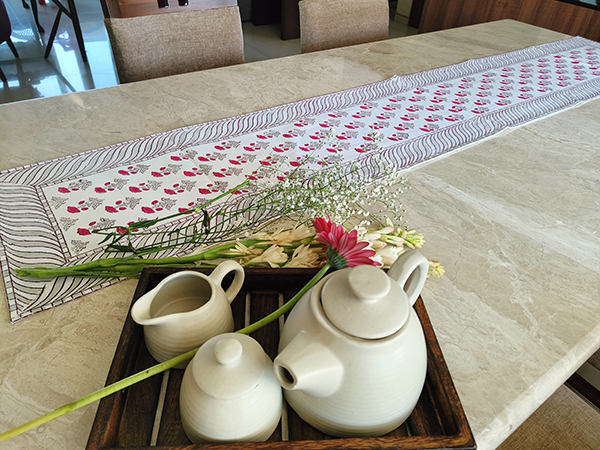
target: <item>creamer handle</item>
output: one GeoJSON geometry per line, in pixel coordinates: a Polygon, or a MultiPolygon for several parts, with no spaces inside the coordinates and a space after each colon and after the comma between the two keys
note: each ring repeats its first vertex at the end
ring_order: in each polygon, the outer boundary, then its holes
{"type": "Polygon", "coordinates": [[[245,273],[243,267],[238,263],[232,260],[229,260],[219,264],[209,276],[215,283],[220,285],[227,274],[233,271],[235,272],[234,280],[229,288],[225,292],[227,298],[230,304],[233,301],[241,289],[245,278],[245,273]]]}
{"type": "Polygon", "coordinates": [[[413,250],[408,249],[401,253],[388,271],[388,276],[397,282],[403,288],[406,293],[411,307],[415,303],[423,288],[427,275],[429,267],[429,261],[421,254],[413,250]]]}

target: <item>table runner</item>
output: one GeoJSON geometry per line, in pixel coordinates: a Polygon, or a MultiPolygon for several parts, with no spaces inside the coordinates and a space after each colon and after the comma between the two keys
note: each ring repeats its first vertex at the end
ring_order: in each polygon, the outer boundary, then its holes
{"type": "MultiPolygon", "coordinates": [[[[0,263],[12,322],[92,292],[119,280],[66,278],[43,280],[16,277],[11,271],[18,267],[73,265],[106,256],[93,229],[151,219],[200,205],[236,186],[262,166],[295,167],[314,150],[342,165],[358,160],[365,176],[378,176],[376,158],[383,158],[402,170],[494,134],[503,129],[520,125],[600,95],[600,44],[578,37],[557,42],[401,77],[228,119],[192,126],[66,157],[0,172],[0,263]],[[334,134],[340,146],[320,145],[328,133],[334,134]],[[375,131],[382,139],[377,148],[368,145],[375,131]]],[[[235,194],[241,202],[252,200],[252,192],[241,190],[235,194]]],[[[191,219],[184,215],[162,227],[179,226],[191,219]]],[[[224,225],[219,231],[224,238],[230,236],[224,225]]]]}

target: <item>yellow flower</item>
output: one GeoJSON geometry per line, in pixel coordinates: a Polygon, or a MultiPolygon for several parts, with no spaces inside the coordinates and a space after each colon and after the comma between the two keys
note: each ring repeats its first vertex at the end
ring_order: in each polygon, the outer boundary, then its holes
{"type": "Polygon", "coordinates": [[[319,250],[312,248],[308,245],[301,245],[297,248],[296,248],[289,262],[286,263],[284,267],[287,268],[311,268],[322,267],[323,263],[320,259],[319,250]]]}
{"type": "Polygon", "coordinates": [[[429,268],[428,273],[428,277],[431,276],[437,278],[439,278],[444,275],[445,271],[444,267],[443,267],[439,261],[429,260],[430,265],[429,268]]]}
{"type": "Polygon", "coordinates": [[[273,245],[270,247],[261,254],[253,258],[244,265],[267,265],[273,268],[279,268],[281,264],[285,263],[288,258],[282,248],[276,245],[273,245]]]}
{"type": "Polygon", "coordinates": [[[412,249],[420,248],[424,245],[425,241],[423,234],[419,233],[416,233],[416,230],[403,230],[399,235],[404,241],[405,245],[412,249]]]}
{"type": "Polygon", "coordinates": [[[386,267],[390,267],[396,260],[399,254],[403,252],[403,246],[393,246],[389,245],[382,249],[376,251],[376,255],[381,259],[379,261],[386,267]]]}
{"type": "Polygon", "coordinates": [[[234,248],[230,249],[223,253],[223,255],[241,256],[255,256],[260,255],[263,251],[260,249],[254,248],[254,246],[247,247],[242,242],[237,242],[234,248]]]}
{"type": "Polygon", "coordinates": [[[385,234],[380,237],[381,241],[391,244],[394,246],[397,246],[402,248],[406,240],[402,238],[397,236],[385,234]]]}
{"type": "Polygon", "coordinates": [[[279,246],[290,246],[296,242],[298,242],[310,237],[314,236],[314,232],[304,225],[300,225],[288,230],[282,229],[273,233],[258,233],[252,236],[257,239],[263,239],[279,246]]]}
{"type": "Polygon", "coordinates": [[[388,226],[376,231],[377,233],[384,234],[390,234],[394,232],[395,231],[394,227],[390,226],[388,226]]]}

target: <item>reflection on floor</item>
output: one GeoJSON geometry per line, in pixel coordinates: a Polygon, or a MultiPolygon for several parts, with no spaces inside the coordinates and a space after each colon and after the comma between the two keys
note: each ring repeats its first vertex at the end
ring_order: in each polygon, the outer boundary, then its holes
{"type": "MultiPolygon", "coordinates": [[[[103,15],[99,0],[77,0],[76,5],[81,24],[88,60],[87,64],[82,61],[71,21],[63,15],[48,59],[43,58],[50,31],[58,10],[57,6],[49,0],[25,0],[28,1],[39,1],[38,7],[40,24],[47,32],[39,33],[34,23],[32,10],[24,8],[21,0],[4,0],[12,26],[12,39],[21,58],[16,59],[6,43],[0,45],[0,65],[8,80],[6,84],[0,83],[0,104],[111,86],[118,84],[111,51],[103,21],[103,15]]],[[[276,58],[300,53],[300,43],[298,39],[284,41],[280,39],[279,25],[254,26],[249,22],[243,22],[246,62],[276,58]]],[[[390,20],[390,38],[414,34],[417,30],[390,20]]]]}

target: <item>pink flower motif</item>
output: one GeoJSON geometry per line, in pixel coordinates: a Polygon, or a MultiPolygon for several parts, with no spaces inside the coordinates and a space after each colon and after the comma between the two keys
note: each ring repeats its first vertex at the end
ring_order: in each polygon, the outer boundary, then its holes
{"type": "Polygon", "coordinates": [[[378,266],[381,265],[370,258],[375,255],[375,251],[371,249],[367,249],[369,242],[357,242],[357,231],[347,232],[340,226],[329,220],[322,218],[315,218],[312,222],[317,234],[316,241],[326,245],[326,258],[329,264],[335,269],[340,269],[346,267],[354,267],[360,265],[369,265],[378,266]]]}
{"type": "Polygon", "coordinates": [[[130,186],[129,188],[130,192],[135,193],[140,193],[141,191],[141,189],[137,187],[133,186],[130,186]]]}
{"type": "Polygon", "coordinates": [[[143,207],[141,208],[143,212],[147,214],[152,214],[156,212],[151,208],[147,207],[143,207]]]}
{"type": "Polygon", "coordinates": [[[58,190],[61,193],[68,193],[71,191],[68,189],[63,187],[59,187],[58,190]]]}
{"type": "Polygon", "coordinates": [[[70,213],[78,213],[81,211],[77,208],[72,206],[68,206],[70,207],[67,207],[67,211],[70,213]]]}
{"type": "Polygon", "coordinates": [[[111,206],[106,206],[105,209],[108,213],[117,213],[118,211],[117,209],[111,206]]]}
{"type": "Polygon", "coordinates": [[[95,190],[96,193],[106,193],[106,190],[105,189],[100,187],[96,187],[95,190]]]}
{"type": "Polygon", "coordinates": [[[91,233],[88,229],[82,228],[78,228],[77,230],[77,234],[82,236],[86,236],[91,235],[91,233]]]}

